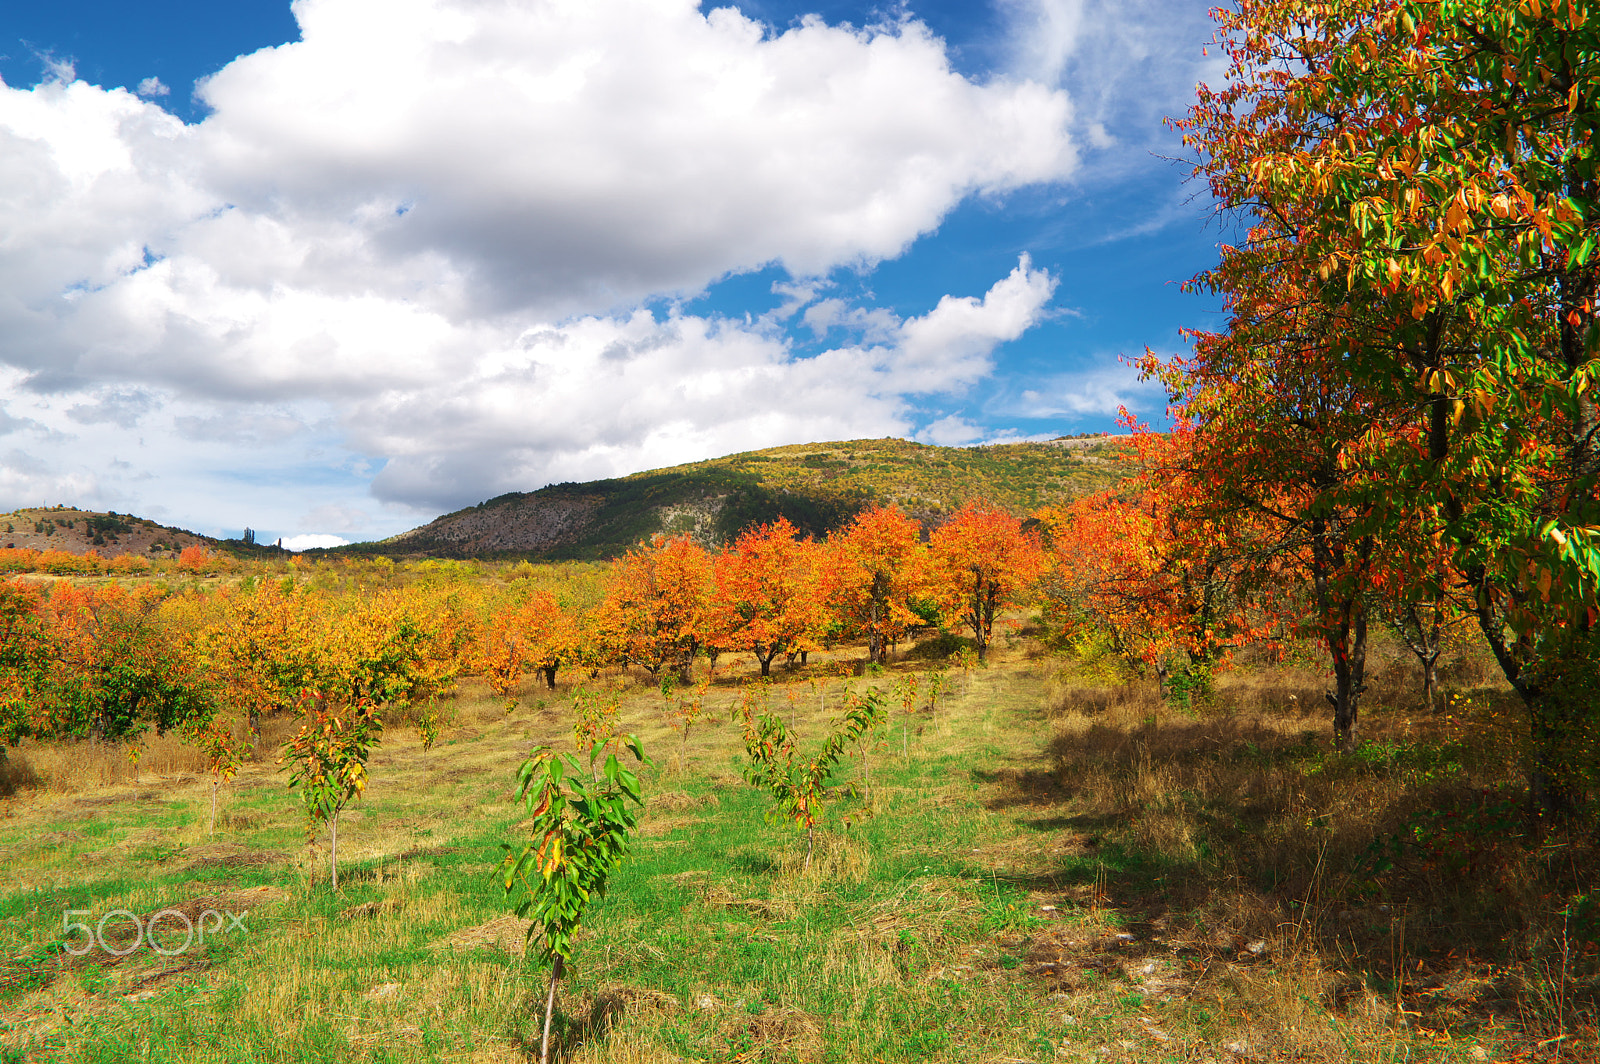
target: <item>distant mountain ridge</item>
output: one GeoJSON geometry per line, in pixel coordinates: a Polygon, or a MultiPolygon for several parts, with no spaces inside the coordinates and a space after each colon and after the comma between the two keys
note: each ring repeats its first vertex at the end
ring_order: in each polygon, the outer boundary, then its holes
{"type": "Polygon", "coordinates": [[[824,535],[870,505],[895,504],[930,529],[969,502],[981,501],[1019,515],[1108,487],[1129,473],[1127,436],[1092,435],[1041,442],[950,448],[891,438],[790,445],[586,483],[552,485],[533,492],[504,494],[378,543],[352,545],[337,551],[471,557],[522,554],[552,559],[593,559],[617,556],[655,532],[688,534],[706,543],[727,542],[745,527],[784,516],[811,535],[824,535]]]}

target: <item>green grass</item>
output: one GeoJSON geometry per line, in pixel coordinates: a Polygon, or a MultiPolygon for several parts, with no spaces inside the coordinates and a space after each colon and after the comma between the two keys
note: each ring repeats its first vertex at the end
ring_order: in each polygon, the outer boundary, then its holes
{"type": "MultiPolygon", "coordinates": [[[[1066,708],[1055,666],[1011,657],[957,685],[934,719],[918,713],[904,760],[895,719],[870,743],[872,789],[834,797],[813,868],[802,874],[803,837],[767,818],[771,803],[738,777],[738,734],[725,720],[735,689],[720,685],[690,741],[687,770],[666,773],[679,741],[659,720],[659,694],[640,684],[626,698],[624,727],[639,731],[660,766],[645,777],[650,802],[635,852],[592,915],[561,991],[563,1052],[570,1061],[1168,1061],[1230,1058],[1230,1043],[1261,1059],[1461,1061],[1472,1044],[1523,1044],[1471,1013],[1450,1033],[1395,1026],[1369,1002],[1398,1001],[1422,1016],[1415,991],[1370,963],[1350,999],[1336,949],[1292,930],[1303,851],[1290,853],[1282,896],[1270,896],[1243,853],[1285,846],[1295,827],[1277,814],[1251,822],[1223,783],[1273,771],[1306,784],[1336,773],[1302,741],[1303,719],[1256,727],[1246,757],[1206,739],[1209,722],[1147,706],[1088,717],[1066,708]],[[1265,941],[1258,956],[1223,934],[1265,941]]],[[[0,1060],[125,1061],[522,1061],[536,1051],[544,973],[507,946],[505,896],[491,874],[522,815],[508,800],[513,770],[532,740],[565,741],[564,703],[502,715],[495,700],[465,691],[449,743],[426,754],[398,727],[375,754],[368,794],[341,823],[341,893],[328,891],[325,850],[308,848],[296,804],[270,761],[249,765],[223,798],[216,839],[204,835],[208,782],[184,776],[75,793],[24,792],[0,823],[6,872],[0,902],[0,1060]],[[179,957],[70,958],[59,952],[63,909],[151,911],[206,899],[250,907],[244,924],[179,957]]],[[[1341,765],[1364,787],[1395,787],[1451,764],[1448,746],[1389,738],[1341,765]]],[[[815,742],[825,726],[806,697],[797,727],[815,742]]],[[[841,782],[863,783],[855,760],[841,782]]]]}

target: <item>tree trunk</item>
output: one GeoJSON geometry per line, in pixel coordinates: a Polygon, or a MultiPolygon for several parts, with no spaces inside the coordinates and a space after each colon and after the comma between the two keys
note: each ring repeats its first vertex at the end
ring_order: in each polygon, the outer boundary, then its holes
{"type": "Polygon", "coordinates": [[[220,781],[214,778],[211,796],[210,817],[208,829],[208,834],[214,835],[216,815],[217,798],[219,783],[220,781]]]}
{"type": "Polygon", "coordinates": [[[1575,759],[1583,732],[1582,723],[1585,709],[1581,697],[1557,687],[1538,691],[1528,702],[1533,758],[1529,773],[1530,799],[1536,812],[1563,820],[1576,812],[1582,771],[1575,759]]]}
{"type": "Polygon", "coordinates": [[[550,1035],[556,997],[557,984],[563,973],[563,960],[558,956],[553,959],[548,989],[541,1047],[541,1064],[549,1064],[550,1056],[550,1035]]]}
{"type": "Polygon", "coordinates": [[[883,630],[883,623],[887,614],[888,583],[886,574],[877,571],[874,576],[871,592],[872,596],[870,617],[871,621],[869,640],[869,660],[880,665],[887,665],[887,642],[883,630]]]}
{"type": "Polygon", "coordinates": [[[558,665],[547,665],[540,668],[544,676],[547,688],[552,691],[556,689],[556,677],[558,665]]]}
{"type": "Polygon", "coordinates": [[[1431,711],[1436,708],[1437,700],[1437,670],[1438,652],[1434,652],[1431,656],[1423,659],[1423,701],[1426,708],[1431,711]]]}
{"type": "Polygon", "coordinates": [[[1364,677],[1367,636],[1367,617],[1359,602],[1351,601],[1346,603],[1346,609],[1354,614],[1353,622],[1349,621],[1339,627],[1349,634],[1332,647],[1334,659],[1335,691],[1327,696],[1334,709],[1333,724],[1336,746],[1339,752],[1348,753],[1355,749],[1360,695],[1365,691],[1364,677]]]}
{"type": "Polygon", "coordinates": [[[339,888],[337,874],[337,829],[339,813],[336,809],[330,821],[330,870],[331,882],[333,891],[337,892],[339,888]]]}
{"type": "MultiPolygon", "coordinates": [[[[1565,749],[1573,737],[1562,724],[1563,719],[1572,716],[1559,689],[1551,690],[1542,683],[1530,683],[1529,677],[1536,674],[1537,652],[1532,641],[1525,637],[1508,643],[1504,618],[1492,605],[1492,599],[1482,590],[1490,585],[1487,574],[1481,569],[1467,573],[1470,584],[1479,589],[1475,611],[1480,628],[1495,655],[1503,673],[1528,710],[1532,753],[1528,768],[1529,798],[1533,811],[1540,815],[1562,818],[1569,816],[1577,806],[1563,765],[1565,749]]],[[[1581,662],[1584,655],[1573,655],[1581,662]]]]}

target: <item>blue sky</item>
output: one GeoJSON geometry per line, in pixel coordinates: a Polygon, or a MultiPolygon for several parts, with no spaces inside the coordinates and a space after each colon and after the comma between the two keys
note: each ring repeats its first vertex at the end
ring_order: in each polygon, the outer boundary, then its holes
{"type": "Polygon", "coordinates": [[[1180,349],[1179,328],[1215,325],[1215,301],[1177,286],[1213,261],[1221,234],[1161,118],[1183,112],[1197,81],[1220,78],[1201,5],[1184,0],[1033,0],[885,5],[757,1],[721,10],[683,0],[337,0],[0,3],[0,229],[13,235],[0,246],[0,508],[56,502],[143,514],[212,534],[376,539],[493,495],[786,443],[887,434],[953,445],[1113,429],[1118,404],[1159,419],[1161,395],[1135,380],[1118,356],[1180,349]]]}

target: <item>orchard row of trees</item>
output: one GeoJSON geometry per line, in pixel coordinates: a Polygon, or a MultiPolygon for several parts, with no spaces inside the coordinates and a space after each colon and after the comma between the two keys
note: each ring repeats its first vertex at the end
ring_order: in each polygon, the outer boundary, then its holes
{"type": "Polygon", "coordinates": [[[1188,598],[1171,613],[1192,619],[1178,637],[1202,660],[1255,622],[1238,604],[1275,586],[1290,588],[1331,656],[1335,725],[1344,746],[1354,741],[1369,626],[1375,606],[1400,617],[1409,632],[1426,637],[1452,602],[1470,615],[1528,710],[1531,794],[1548,814],[1571,814],[1595,787],[1600,716],[1600,408],[1598,404],[1600,191],[1595,139],[1600,117],[1600,10],[1585,0],[1252,0],[1217,13],[1229,74],[1177,123],[1216,202],[1240,224],[1240,237],[1193,286],[1222,297],[1227,327],[1194,334],[1191,354],[1164,362],[1147,355],[1143,369],[1166,384],[1179,431],[1151,453],[1148,505],[1125,507],[1119,520],[1162,523],[1188,598]]]}
{"type": "Polygon", "coordinates": [[[40,572],[55,575],[94,575],[135,576],[165,569],[195,575],[216,573],[226,568],[230,560],[225,556],[192,544],[178,552],[174,558],[154,564],[141,554],[125,553],[108,558],[93,549],[81,554],[59,549],[0,548],[0,573],[27,573],[40,572]]]}
{"type": "Polygon", "coordinates": [[[972,506],[922,541],[918,524],[896,509],[871,510],[825,541],[805,539],[785,520],[748,530],[724,551],[708,551],[687,538],[658,537],[586,579],[541,588],[532,581],[423,581],[410,586],[370,588],[327,581],[248,577],[237,584],[169,590],[163,585],[34,583],[18,579],[0,585],[0,748],[27,736],[135,742],[149,729],[190,728],[201,745],[216,739],[214,721],[234,720],[241,740],[254,740],[263,715],[279,711],[385,713],[387,708],[425,702],[464,675],[481,675],[495,691],[508,696],[525,677],[537,675],[552,689],[562,669],[592,676],[605,667],[632,666],[686,680],[696,658],[749,652],[766,676],[780,658],[791,661],[839,640],[863,640],[872,659],[881,663],[912,626],[943,623],[968,629],[980,657],[988,650],[998,614],[1029,601],[1048,560],[1036,537],[1013,516],[972,506]]]}

